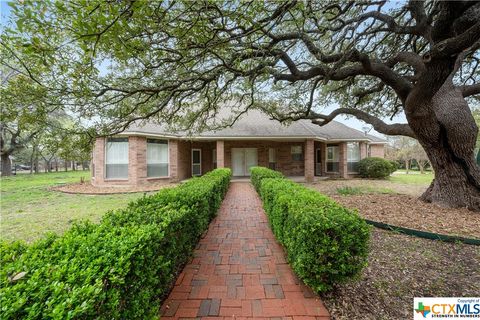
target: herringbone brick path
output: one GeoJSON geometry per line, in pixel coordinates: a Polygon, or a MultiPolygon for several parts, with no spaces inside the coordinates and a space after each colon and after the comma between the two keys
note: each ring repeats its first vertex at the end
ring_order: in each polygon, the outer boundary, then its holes
{"type": "Polygon", "coordinates": [[[329,319],[329,314],[318,297],[299,281],[286,261],[283,249],[276,241],[270,229],[259,198],[249,182],[232,183],[217,216],[212,222],[206,235],[199,243],[195,251],[193,260],[184,268],[168,298],[161,309],[162,319],[199,318],[213,317],[217,319],[223,317],[241,319],[251,318],[262,319],[329,319]]]}

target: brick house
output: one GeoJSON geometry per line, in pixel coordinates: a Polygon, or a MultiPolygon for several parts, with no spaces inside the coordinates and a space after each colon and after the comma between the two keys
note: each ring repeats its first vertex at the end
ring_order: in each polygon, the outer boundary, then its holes
{"type": "Polygon", "coordinates": [[[161,125],[149,123],[142,125],[133,125],[127,130],[113,137],[96,139],[92,160],[92,184],[97,186],[130,185],[148,184],[154,182],[175,182],[194,176],[201,175],[215,168],[228,167],[232,169],[234,176],[249,176],[249,167],[259,165],[277,170],[288,176],[304,176],[306,181],[313,181],[316,176],[324,176],[350,178],[356,175],[356,165],[359,160],[369,156],[384,157],[385,140],[348,127],[334,120],[323,127],[316,125],[307,120],[296,121],[288,125],[284,125],[255,110],[251,110],[243,116],[231,127],[215,131],[208,131],[192,136],[169,132],[161,125]]]}

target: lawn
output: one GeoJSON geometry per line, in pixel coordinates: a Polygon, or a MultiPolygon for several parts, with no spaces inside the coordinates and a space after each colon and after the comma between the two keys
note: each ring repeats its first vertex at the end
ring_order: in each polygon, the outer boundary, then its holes
{"type": "Polygon", "coordinates": [[[101,217],[106,211],[124,206],[129,202],[142,196],[144,193],[101,195],[91,195],[69,194],[49,190],[50,187],[67,183],[79,182],[82,176],[88,184],[90,177],[90,171],[43,173],[33,175],[27,174],[20,174],[16,176],[1,178],[0,185],[1,202],[0,203],[1,212],[0,235],[3,240],[23,240],[30,242],[40,237],[46,232],[61,233],[68,229],[74,220],[83,219],[88,219],[92,221],[99,221],[101,217]]]}
{"type": "Polygon", "coordinates": [[[434,177],[433,173],[429,172],[425,173],[426,174],[421,174],[417,172],[410,172],[409,174],[403,173],[405,172],[400,170],[391,175],[389,179],[391,182],[403,184],[428,185],[432,181],[434,177]]]}

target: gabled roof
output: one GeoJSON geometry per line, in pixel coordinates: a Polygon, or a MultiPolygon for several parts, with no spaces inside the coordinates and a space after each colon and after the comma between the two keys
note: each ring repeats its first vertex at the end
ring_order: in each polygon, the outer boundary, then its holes
{"type": "Polygon", "coordinates": [[[161,124],[150,122],[143,124],[133,123],[122,135],[142,134],[147,135],[193,139],[210,139],[269,138],[310,138],[325,141],[342,141],[346,140],[367,141],[371,143],[387,143],[384,139],[371,135],[349,127],[337,121],[333,121],[323,126],[315,125],[309,120],[300,120],[292,122],[288,124],[283,124],[278,121],[270,119],[268,115],[258,110],[250,110],[243,115],[231,126],[223,129],[206,131],[192,135],[188,135],[184,132],[173,132],[166,126],[161,124]]]}

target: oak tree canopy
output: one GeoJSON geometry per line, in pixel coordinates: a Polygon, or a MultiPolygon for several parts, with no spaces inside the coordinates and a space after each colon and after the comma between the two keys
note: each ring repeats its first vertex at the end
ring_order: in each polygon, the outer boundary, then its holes
{"type": "Polygon", "coordinates": [[[435,171],[435,180],[421,198],[444,206],[463,207],[480,210],[480,170],[474,160],[474,147],[478,132],[468,104],[477,103],[479,93],[480,1],[417,1],[397,2],[375,1],[171,1],[121,0],[117,1],[77,0],[73,1],[26,1],[13,5],[11,13],[14,24],[1,38],[1,63],[30,78],[33,85],[48,88],[48,96],[42,97],[48,104],[49,96],[82,117],[88,118],[105,133],[123,130],[132,121],[149,118],[171,123],[175,126],[200,129],[226,101],[235,101],[233,119],[249,108],[261,108],[273,118],[283,121],[310,119],[321,126],[341,114],[351,115],[372,125],[377,131],[389,135],[402,135],[416,138],[424,148],[435,171]],[[405,113],[408,123],[388,124],[381,119],[405,113]],[[339,105],[338,109],[328,114],[323,113],[324,106],[339,105]]]}

